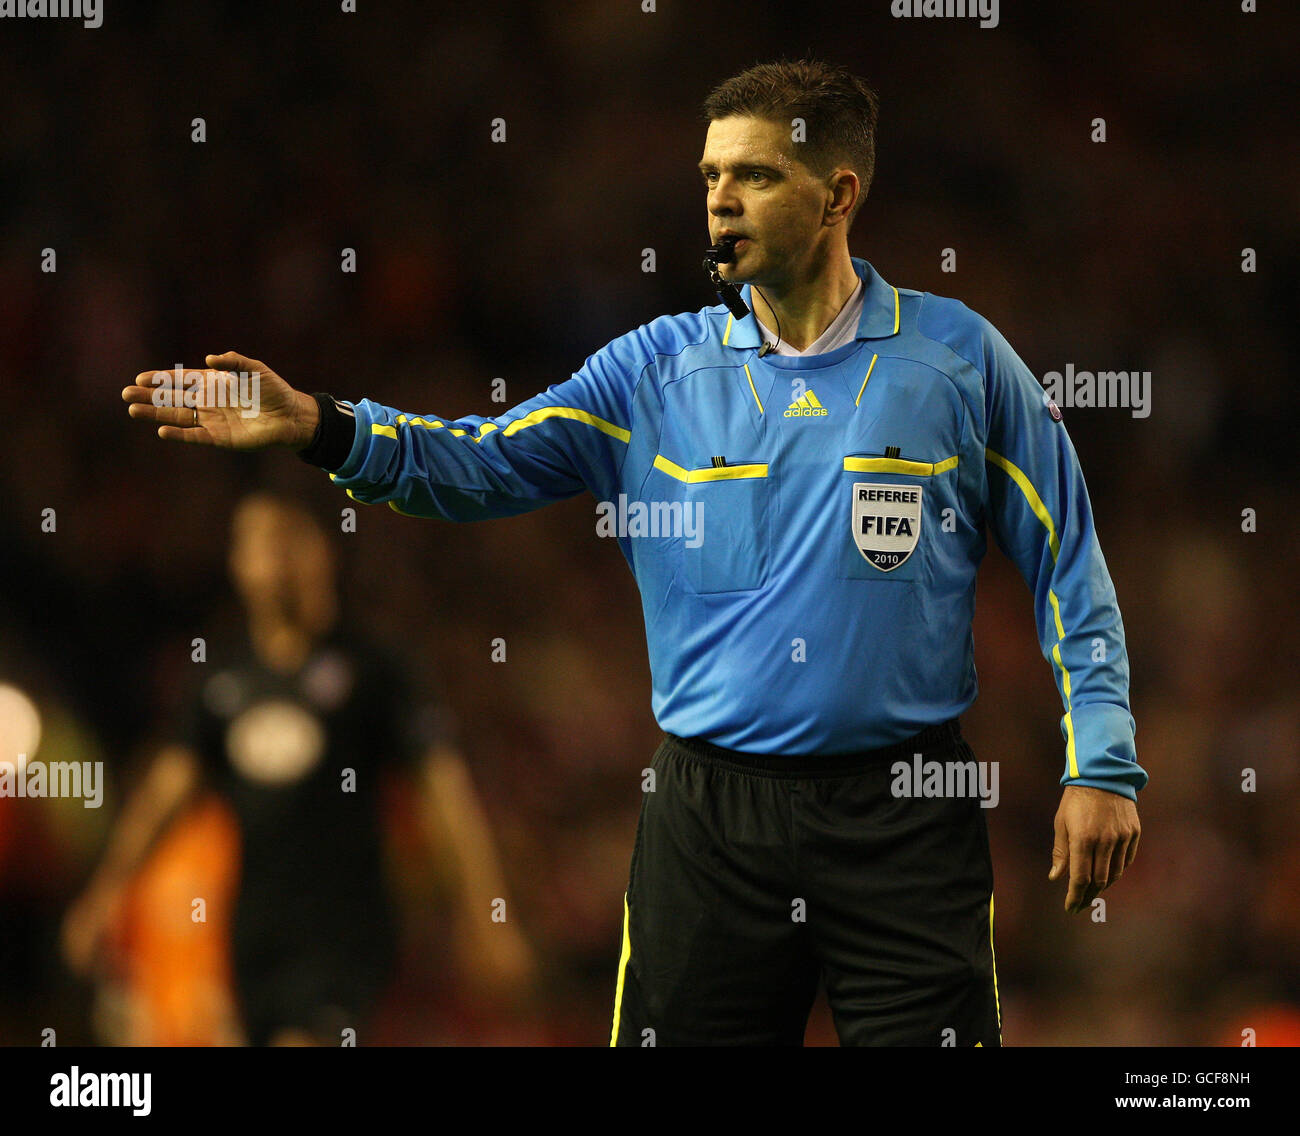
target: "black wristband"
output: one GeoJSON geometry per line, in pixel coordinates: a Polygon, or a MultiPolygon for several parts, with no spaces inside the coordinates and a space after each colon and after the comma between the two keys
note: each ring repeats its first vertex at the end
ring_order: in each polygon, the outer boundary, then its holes
{"type": "Polygon", "coordinates": [[[356,420],[352,409],[341,404],[330,395],[322,392],[314,392],[312,396],[319,406],[319,420],[311,441],[303,450],[298,451],[299,457],[309,464],[334,472],[344,464],[354,443],[356,431],[356,420]]]}

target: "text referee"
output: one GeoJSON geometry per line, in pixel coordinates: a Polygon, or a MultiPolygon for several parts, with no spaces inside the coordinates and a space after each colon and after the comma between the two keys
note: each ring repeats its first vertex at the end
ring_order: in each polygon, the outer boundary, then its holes
{"type": "Polygon", "coordinates": [[[873,177],[876,97],[862,80],[821,63],[761,64],[717,87],[703,107],[710,123],[702,162],[711,237],[735,255],[718,269],[753,311],[737,319],[737,303],[656,319],[597,350],[573,376],[500,416],[451,419],[295,391],[261,362],[233,353],[207,357],[206,386],[159,399],[153,371],[122,392],[132,415],[158,422],[161,438],[238,448],[291,446],[360,502],[385,503],[404,515],[470,521],[515,514],[586,491],[624,511],[617,538],[640,587],[653,682],[653,711],[666,736],[655,756],[632,855],[611,1044],[798,1044],[821,976],[843,1045],[998,1045],[1002,1042],[993,949],[993,880],[984,814],[977,793],[899,789],[907,768],[973,769],[957,720],[977,695],[971,626],[986,523],[1032,589],[1039,639],[1062,695],[1065,763],[1050,877],[1068,872],[1067,911],[1081,911],[1133,861],[1140,833],[1134,798],[1148,778],[1136,761],[1123,627],[1077,456],[1056,407],[996,328],[957,301],[889,285],[866,261],[848,255],[847,232],[873,177]],[[259,376],[261,411],[254,418],[210,395],[237,370],[259,376]]]}

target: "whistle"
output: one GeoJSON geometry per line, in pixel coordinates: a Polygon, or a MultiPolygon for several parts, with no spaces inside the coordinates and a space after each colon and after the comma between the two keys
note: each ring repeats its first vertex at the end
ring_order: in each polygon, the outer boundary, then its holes
{"type": "Polygon", "coordinates": [[[724,237],[706,251],[703,261],[703,268],[708,272],[720,299],[736,319],[742,319],[748,315],[750,310],[741,297],[737,288],[731,283],[723,279],[718,270],[719,264],[735,262],[734,246],[739,238],[730,235],[724,237]]]}

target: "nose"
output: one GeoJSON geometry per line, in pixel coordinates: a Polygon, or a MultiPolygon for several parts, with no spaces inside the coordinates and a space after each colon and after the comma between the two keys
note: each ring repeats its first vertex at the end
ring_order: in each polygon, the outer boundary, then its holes
{"type": "Polygon", "coordinates": [[[720,175],[714,186],[709,189],[707,197],[707,206],[710,213],[715,216],[734,216],[738,211],[739,200],[735,192],[733,180],[727,175],[720,175]]]}

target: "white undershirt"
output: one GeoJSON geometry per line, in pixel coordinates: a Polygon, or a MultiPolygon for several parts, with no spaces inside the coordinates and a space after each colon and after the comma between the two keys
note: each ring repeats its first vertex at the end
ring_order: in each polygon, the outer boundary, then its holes
{"type": "MultiPolygon", "coordinates": [[[[812,356],[828,353],[855,339],[860,320],[865,292],[864,282],[860,278],[857,288],[845,303],[840,312],[817,340],[802,351],[794,350],[788,342],[781,340],[769,354],[788,356],[812,356]]],[[[765,343],[777,343],[776,336],[755,316],[765,343]]]]}

